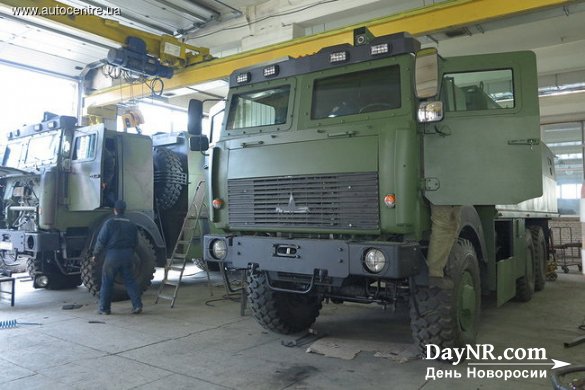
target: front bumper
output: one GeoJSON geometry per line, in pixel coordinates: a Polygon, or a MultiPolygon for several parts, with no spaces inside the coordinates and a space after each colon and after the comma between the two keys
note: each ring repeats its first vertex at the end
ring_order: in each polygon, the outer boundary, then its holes
{"type": "Polygon", "coordinates": [[[52,251],[60,249],[60,242],[59,233],[55,232],[29,232],[17,230],[0,229],[0,250],[16,250],[19,252],[29,252],[52,251]]]}
{"type": "Polygon", "coordinates": [[[310,276],[318,274],[333,278],[340,278],[344,279],[352,275],[368,276],[383,279],[399,279],[417,275],[424,269],[424,258],[418,243],[385,242],[366,242],[320,239],[292,239],[273,237],[206,235],[204,239],[204,260],[217,262],[210,251],[214,240],[223,240],[227,247],[227,252],[223,262],[228,268],[243,269],[252,267],[259,271],[276,272],[282,272],[310,276]],[[383,269],[377,273],[372,273],[367,270],[363,263],[365,252],[372,247],[382,251],[386,258],[386,263],[383,269]]]}

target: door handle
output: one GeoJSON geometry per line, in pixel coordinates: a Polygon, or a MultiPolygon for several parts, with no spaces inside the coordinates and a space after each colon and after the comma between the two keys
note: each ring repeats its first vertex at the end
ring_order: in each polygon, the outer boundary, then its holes
{"type": "Polygon", "coordinates": [[[351,131],[341,131],[334,133],[329,133],[325,131],[321,130],[317,130],[317,133],[324,133],[328,135],[326,136],[330,138],[339,137],[352,137],[357,134],[357,131],[349,130],[351,131]]]}
{"type": "Polygon", "coordinates": [[[531,138],[527,139],[524,139],[508,140],[508,145],[527,145],[531,146],[538,145],[540,144],[540,140],[535,138],[531,138]]]}

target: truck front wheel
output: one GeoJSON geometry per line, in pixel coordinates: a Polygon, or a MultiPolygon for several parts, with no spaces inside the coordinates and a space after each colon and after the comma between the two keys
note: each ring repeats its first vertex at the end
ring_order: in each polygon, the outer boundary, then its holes
{"type": "Polygon", "coordinates": [[[481,296],[479,268],[477,257],[473,246],[468,240],[460,239],[453,245],[445,271],[446,275],[453,281],[453,289],[441,289],[437,287],[419,287],[413,297],[416,301],[410,307],[411,327],[414,339],[422,353],[427,344],[434,344],[442,347],[460,347],[466,344],[473,344],[476,338],[479,319],[481,296]]]}
{"type": "Polygon", "coordinates": [[[249,305],[255,318],[264,328],[278,333],[287,334],[299,332],[308,329],[314,322],[320,313],[322,299],[317,294],[303,294],[279,292],[271,290],[268,284],[265,273],[261,272],[254,274],[248,274],[247,292],[249,305]]]}
{"type": "MultiPolygon", "coordinates": [[[[144,235],[143,233],[139,232],[138,239],[138,243],[134,255],[134,275],[141,291],[145,291],[150,285],[155,273],[155,253],[151,243],[144,235]]],[[[105,257],[102,255],[97,257],[93,262],[87,257],[83,260],[81,273],[83,283],[92,295],[98,296],[101,286],[102,268],[105,257]]],[[[128,299],[126,289],[121,275],[118,275],[115,280],[113,288],[112,301],[120,301],[128,299]]]]}

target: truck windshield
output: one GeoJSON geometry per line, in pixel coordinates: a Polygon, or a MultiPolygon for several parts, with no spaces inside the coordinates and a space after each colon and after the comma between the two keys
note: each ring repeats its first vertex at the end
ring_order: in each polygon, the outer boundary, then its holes
{"type": "Polygon", "coordinates": [[[3,166],[13,168],[18,168],[22,153],[23,149],[23,142],[17,142],[6,145],[3,161],[3,166]]]}
{"type": "Polygon", "coordinates": [[[401,100],[400,69],[398,65],[385,67],[346,74],[315,80],[313,91],[311,118],[318,119],[374,112],[400,108],[401,100]]]}
{"type": "Polygon", "coordinates": [[[40,165],[51,164],[56,162],[59,143],[59,133],[55,132],[44,134],[31,137],[28,144],[28,148],[26,152],[26,157],[23,166],[26,167],[32,167],[40,165]]]}
{"type": "Polygon", "coordinates": [[[290,85],[284,85],[278,87],[260,90],[239,94],[232,96],[231,102],[228,115],[228,119],[226,128],[229,130],[252,127],[278,125],[286,123],[289,102],[290,90],[290,85]]]}

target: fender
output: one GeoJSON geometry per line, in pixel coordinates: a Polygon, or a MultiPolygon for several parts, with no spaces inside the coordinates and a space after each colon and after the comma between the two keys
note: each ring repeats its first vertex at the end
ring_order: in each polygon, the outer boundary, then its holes
{"type": "Polygon", "coordinates": [[[478,258],[482,263],[487,263],[487,253],[484,232],[478,212],[473,206],[463,206],[461,213],[461,225],[458,234],[459,237],[470,241],[476,249],[478,258]]]}
{"type": "MultiPolygon", "coordinates": [[[[160,233],[156,224],[147,214],[137,211],[129,211],[124,214],[124,216],[133,222],[148,235],[148,238],[152,241],[156,255],[156,262],[157,266],[164,266],[166,263],[166,246],[163,238],[160,233]]],[[[115,215],[111,214],[106,216],[105,216],[94,223],[91,227],[90,238],[87,249],[93,248],[99,232],[104,223],[115,215]]]]}
{"type": "Polygon", "coordinates": [[[166,263],[166,246],[163,238],[155,222],[145,213],[137,211],[129,211],[124,214],[124,216],[132,221],[147,233],[153,243],[156,255],[156,266],[164,266],[166,263]]]}

